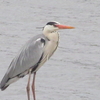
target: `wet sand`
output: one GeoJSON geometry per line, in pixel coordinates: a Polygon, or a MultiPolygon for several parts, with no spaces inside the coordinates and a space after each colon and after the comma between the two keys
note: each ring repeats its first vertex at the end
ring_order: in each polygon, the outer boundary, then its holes
{"type": "MultiPolygon", "coordinates": [[[[100,1],[98,0],[53,0],[55,1],[49,0],[36,0],[38,1],[30,0],[1,0],[0,3],[0,80],[1,80],[5,73],[10,63],[14,57],[23,45],[32,37],[37,34],[43,33],[42,32],[42,30],[35,27],[40,27],[45,25],[48,21],[53,21],[55,20],[61,23],[66,25],[70,25],[76,27],[76,29],[72,30],[61,30],[60,33],[60,40],[58,49],[48,62],[46,62],[44,66],[37,72],[36,83],[36,94],[37,100],[100,100],[100,1]]],[[[0,100],[27,100],[26,89],[26,87],[28,76],[27,76],[11,85],[4,91],[0,91],[0,100]]]]}

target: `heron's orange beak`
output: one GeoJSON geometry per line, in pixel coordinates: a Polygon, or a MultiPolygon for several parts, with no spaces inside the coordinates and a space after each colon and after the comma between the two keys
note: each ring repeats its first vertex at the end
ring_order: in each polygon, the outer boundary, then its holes
{"type": "Polygon", "coordinates": [[[55,26],[59,28],[60,29],[74,29],[75,27],[63,25],[57,24],[55,26]]]}

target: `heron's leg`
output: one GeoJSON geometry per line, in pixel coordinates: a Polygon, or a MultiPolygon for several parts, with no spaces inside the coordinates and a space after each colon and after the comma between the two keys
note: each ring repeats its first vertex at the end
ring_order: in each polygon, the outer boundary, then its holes
{"type": "Polygon", "coordinates": [[[32,84],[32,88],[33,96],[34,100],[36,100],[35,93],[35,80],[36,72],[34,72],[34,75],[32,84]]]}
{"type": "Polygon", "coordinates": [[[31,74],[31,70],[29,70],[29,76],[28,80],[27,87],[26,87],[28,100],[30,100],[30,82],[31,74]]]}

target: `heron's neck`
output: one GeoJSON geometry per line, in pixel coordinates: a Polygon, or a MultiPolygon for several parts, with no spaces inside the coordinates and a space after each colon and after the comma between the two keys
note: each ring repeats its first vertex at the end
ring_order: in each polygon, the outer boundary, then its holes
{"type": "Polygon", "coordinates": [[[58,42],[59,40],[59,35],[57,31],[53,32],[50,33],[49,31],[48,33],[44,32],[42,33],[51,41],[58,42]]]}

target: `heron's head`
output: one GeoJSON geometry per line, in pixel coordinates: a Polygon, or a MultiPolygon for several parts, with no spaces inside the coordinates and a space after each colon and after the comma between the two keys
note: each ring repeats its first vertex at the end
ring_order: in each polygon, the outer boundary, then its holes
{"type": "Polygon", "coordinates": [[[70,26],[62,25],[58,22],[54,21],[52,22],[48,22],[45,26],[43,30],[44,32],[48,33],[52,33],[60,29],[73,29],[75,27],[70,26]]]}

